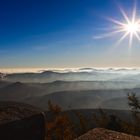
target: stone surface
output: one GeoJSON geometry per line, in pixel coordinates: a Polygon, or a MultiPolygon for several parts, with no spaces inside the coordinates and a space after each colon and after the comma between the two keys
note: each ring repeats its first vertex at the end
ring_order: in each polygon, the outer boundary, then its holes
{"type": "Polygon", "coordinates": [[[136,136],[129,135],[122,133],[118,132],[105,129],[101,128],[96,128],[92,130],[91,130],[85,134],[74,140],[140,140],[140,137],[136,137],[136,136]]]}

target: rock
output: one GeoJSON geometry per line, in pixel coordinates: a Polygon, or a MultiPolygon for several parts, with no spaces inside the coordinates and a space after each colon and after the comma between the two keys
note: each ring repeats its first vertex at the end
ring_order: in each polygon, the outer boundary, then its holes
{"type": "Polygon", "coordinates": [[[140,137],[138,137],[130,135],[127,134],[114,131],[105,129],[103,128],[96,128],[92,130],[91,130],[85,134],[74,140],[140,140],[140,137]]]}
{"type": "Polygon", "coordinates": [[[41,110],[30,105],[20,103],[12,102],[0,102],[0,139],[3,140],[44,140],[45,136],[45,119],[44,115],[41,110]]]}

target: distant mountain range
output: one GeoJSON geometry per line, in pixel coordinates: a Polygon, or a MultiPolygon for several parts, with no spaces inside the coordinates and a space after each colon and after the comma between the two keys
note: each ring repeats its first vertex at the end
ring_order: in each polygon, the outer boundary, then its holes
{"type": "Polygon", "coordinates": [[[20,101],[28,99],[26,98],[34,97],[42,94],[41,93],[42,90],[36,87],[32,87],[30,84],[30,86],[27,84],[22,83],[18,82],[15,83],[12,83],[8,85],[4,86],[1,88],[0,89],[0,98],[1,98],[0,100],[13,100],[20,101]]]}
{"type": "Polygon", "coordinates": [[[128,109],[127,100],[127,93],[132,91],[136,92],[139,97],[140,89],[140,88],[130,88],[125,89],[121,88],[129,85],[129,86],[133,87],[132,84],[123,82],[109,82],[111,81],[103,82],[99,81],[95,82],[87,81],[79,81],[71,82],[59,81],[55,81],[57,82],[49,83],[24,83],[18,82],[12,83],[4,82],[0,82],[0,101],[8,100],[17,101],[23,102],[38,106],[39,107],[46,110],[48,109],[48,101],[50,100],[54,103],[59,105],[64,109],[68,110],[66,109],[93,108],[100,108],[98,107],[113,109],[128,109]]]}
{"type": "Polygon", "coordinates": [[[5,80],[13,82],[18,82],[16,81],[25,82],[31,82],[29,83],[35,82],[40,83],[38,82],[42,83],[51,82],[59,80],[64,81],[84,81],[82,80],[86,81],[99,80],[97,81],[104,80],[109,80],[117,77],[116,73],[115,75],[111,73],[106,73],[90,72],[68,72],[62,73],[50,71],[45,71],[41,73],[21,73],[7,74],[5,78],[5,80]]]}
{"type": "MultiPolygon", "coordinates": [[[[128,110],[129,108],[127,98],[127,93],[131,91],[129,90],[90,90],[88,91],[70,91],[56,92],[51,94],[38,97],[30,100],[30,104],[31,103],[41,108],[46,109],[48,108],[48,102],[49,100],[53,102],[52,103],[59,105],[61,107],[66,110],[71,109],[84,109],[91,108],[89,109],[95,108],[93,109],[99,108],[110,109],[114,109],[121,110],[119,109],[128,110]]],[[[140,94],[137,94],[138,97],[140,97],[140,94]]],[[[135,89],[132,90],[135,91],[135,89]]],[[[140,92],[140,89],[139,90],[140,92]]]]}
{"type": "Polygon", "coordinates": [[[98,108],[100,107],[110,109],[128,109],[127,97],[127,93],[132,91],[137,93],[137,96],[140,97],[140,71],[137,69],[99,69],[87,68],[84,68],[73,71],[44,71],[37,73],[16,73],[6,74],[0,73],[0,101],[8,100],[17,101],[23,102],[35,105],[43,109],[48,110],[48,101],[50,100],[56,104],[60,105],[65,110],[69,109],[98,108]]]}
{"type": "Polygon", "coordinates": [[[2,74],[1,72],[0,77],[0,79],[13,82],[18,82],[16,81],[27,83],[44,83],[53,82],[58,80],[65,81],[131,81],[136,82],[134,81],[140,82],[140,70],[134,69],[99,69],[87,68],[83,68],[76,71],[66,71],[62,72],[50,71],[45,71],[37,73],[20,73],[2,74]]]}

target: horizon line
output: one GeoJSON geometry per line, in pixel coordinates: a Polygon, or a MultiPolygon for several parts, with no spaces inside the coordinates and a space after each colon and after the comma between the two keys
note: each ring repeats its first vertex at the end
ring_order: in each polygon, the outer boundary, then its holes
{"type": "Polygon", "coordinates": [[[74,67],[58,68],[54,68],[40,67],[36,67],[30,68],[26,67],[22,68],[18,67],[16,68],[12,67],[14,68],[7,67],[9,68],[0,68],[0,73],[20,73],[33,72],[38,73],[36,72],[51,71],[57,71],[61,72],[68,71],[77,71],[81,69],[91,69],[104,70],[115,69],[113,70],[117,69],[115,70],[124,69],[133,70],[138,69],[136,70],[140,69],[140,67],[75,67],[74,69],[74,67]]]}

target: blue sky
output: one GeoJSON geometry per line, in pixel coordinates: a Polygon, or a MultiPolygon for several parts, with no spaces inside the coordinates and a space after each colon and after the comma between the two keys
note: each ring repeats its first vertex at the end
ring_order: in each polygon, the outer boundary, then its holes
{"type": "MultiPolygon", "coordinates": [[[[130,15],[133,5],[134,0],[126,0],[128,1],[120,0],[53,0],[4,0],[0,2],[0,68],[8,67],[12,67],[16,68],[21,67],[30,67],[28,68],[37,67],[59,68],[74,67],[139,67],[139,54],[140,50],[138,41],[135,41],[131,50],[131,55],[128,49],[128,44],[127,46],[128,38],[124,41],[116,48],[114,48],[114,44],[121,36],[118,34],[114,36],[106,38],[99,39],[95,39],[94,37],[110,31],[111,26],[112,28],[112,23],[108,21],[105,17],[112,17],[118,20],[122,20],[122,16],[116,4],[116,2],[122,5],[125,11],[130,15]]],[[[140,3],[137,3],[137,7],[140,4],[140,3]]],[[[139,14],[139,8],[137,13],[139,14]]]]}

